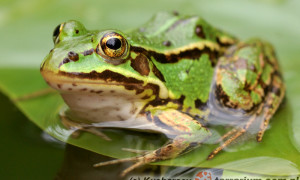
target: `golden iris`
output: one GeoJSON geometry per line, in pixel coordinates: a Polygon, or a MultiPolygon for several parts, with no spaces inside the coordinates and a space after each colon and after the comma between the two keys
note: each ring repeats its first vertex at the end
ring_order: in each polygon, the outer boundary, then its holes
{"type": "Polygon", "coordinates": [[[98,51],[97,51],[101,56],[101,51],[99,52],[100,47],[105,56],[107,56],[110,60],[123,58],[126,55],[127,51],[127,47],[128,45],[126,39],[121,35],[115,32],[111,32],[107,33],[102,37],[98,46],[98,51]]]}

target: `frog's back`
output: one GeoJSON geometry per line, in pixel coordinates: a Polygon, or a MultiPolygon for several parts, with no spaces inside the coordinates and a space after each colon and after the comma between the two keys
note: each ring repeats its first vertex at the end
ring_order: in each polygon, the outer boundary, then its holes
{"type": "Polygon", "coordinates": [[[215,28],[206,22],[205,20],[198,16],[191,16],[179,15],[176,13],[161,12],[156,14],[151,20],[139,28],[132,31],[128,33],[128,39],[131,45],[138,47],[143,47],[148,50],[151,50],[165,54],[178,54],[183,51],[191,49],[200,49],[208,48],[211,50],[219,50],[220,47],[224,46],[228,46],[236,42],[236,39],[232,36],[226,33],[215,28]]]}

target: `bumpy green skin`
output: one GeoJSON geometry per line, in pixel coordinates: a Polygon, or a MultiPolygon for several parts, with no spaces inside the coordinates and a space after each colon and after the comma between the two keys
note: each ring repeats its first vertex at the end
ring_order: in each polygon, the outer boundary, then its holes
{"type": "Polygon", "coordinates": [[[164,53],[168,51],[174,51],[179,48],[185,48],[193,43],[209,45],[207,44],[217,45],[217,38],[226,39],[231,42],[235,39],[232,36],[213,27],[200,17],[196,16],[174,15],[171,13],[158,13],[147,23],[139,28],[128,33],[127,38],[131,45],[144,48],[148,50],[153,50],[157,52],[164,53]],[[171,41],[171,46],[164,46],[163,43],[165,41],[171,41]],[[195,31],[197,26],[201,27],[202,31],[197,34],[195,31]],[[200,33],[205,37],[198,37],[200,33]]]}
{"type": "MultiPolygon", "coordinates": [[[[137,29],[127,33],[115,30],[101,31],[89,31],[80,23],[76,21],[70,21],[62,24],[59,34],[54,38],[55,47],[45,59],[41,67],[41,73],[50,72],[58,76],[70,76],[83,79],[90,78],[92,81],[94,76],[87,76],[95,73],[100,77],[101,73],[109,71],[143,83],[145,89],[151,90],[151,95],[142,98],[146,105],[142,109],[140,114],[147,116],[149,120],[160,123],[179,133],[170,143],[155,151],[135,159],[139,162],[133,168],[143,164],[176,157],[187,150],[194,148],[210,136],[210,132],[195,119],[200,118],[210,121],[210,113],[215,110],[208,104],[216,104],[223,111],[238,111],[250,117],[246,127],[258,116],[263,116],[258,136],[259,142],[270,119],[278,107],[284,95],[284,88],[277,61],[272,48],[269,44],[258,40],[250,40],[246,42],[240,42],[232,36],[215,28],[198,16],[185,16],[169,13],[158,13],[149,22],[137,29]],[[101,38],[108,32],[115,32],[123,36],[128,41],[128,51],[117,64],[111,63],[97,52],[97,48],[101,38]],[[67,58],[70,51],[77,53],[78,58],[67,58]]],[[[107,76],[104,81],[125,84],[129,81],[107,76]]],[[[232,141],[228,141],[228,143],[215,150],[211,157],[232,141]]],[[[127,91],[135,91],[139,95],[138,89],[131,89],[127,91]]]]}

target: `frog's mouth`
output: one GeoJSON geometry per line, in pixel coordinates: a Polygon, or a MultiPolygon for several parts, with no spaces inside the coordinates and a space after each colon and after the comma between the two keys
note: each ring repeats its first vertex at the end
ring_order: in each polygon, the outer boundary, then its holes
{"type": "Polygon", "coordinates": [[[93,71],[89,73],[68,72],[60,71],[56,73],[49,71],[41,70],[42,75],[46,81],[52,88],[56,89],[61,92],[65,93],[67,92],[72,93],[70,92],[79,93],[77,92],[86,93],[91,93],[102,94],[106,92],[112,92],[131,95],[144,99],[148,99],[149,97],[155,95],[156,97],[159,93],[160,86],[152,83],[144,83],[144,81],[136,79],[132,77],[127,77],[121,74],[106,70],[100,73],[93,71]]]}

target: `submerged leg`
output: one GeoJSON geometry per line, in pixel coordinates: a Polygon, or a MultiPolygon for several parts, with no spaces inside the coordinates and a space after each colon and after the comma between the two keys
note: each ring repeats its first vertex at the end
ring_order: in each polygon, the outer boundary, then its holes
{"type": "Polygon", "coordinates": [[[175,158],[182,154],[191,150],[197,147],[212,134],[205,128],[196,120],[189,116],[176,110],[165,110],[150,115],[154,123],[160,123],[160,126],[164,126],[163,128],[169,129],[171,134],[175,134],[175,138],[168,143],[162,147],[158,149],[141,155],[136,157],[129,158],[100,163],[93,165],[96,167],[130,161],[135,161],[136,163],[123,171],[122,176],[124,176],[131,171],[143,165],[159,161],[175,158]]]}
{"type": "Polygon", "coordinates": [[[79,123],[71,120],[66,116],[64,112],[62,112],[59,114],[63,125],[67,128],[69,129],[73,129],[75,131],[72,133],[72,137],[75,138],[79,136],[80,135],[80,131],[85,131],[98,136],[105,140],[110,141],[111,139],[99,130],[99,127],[95,127],[91,125],[79,123]]]}

